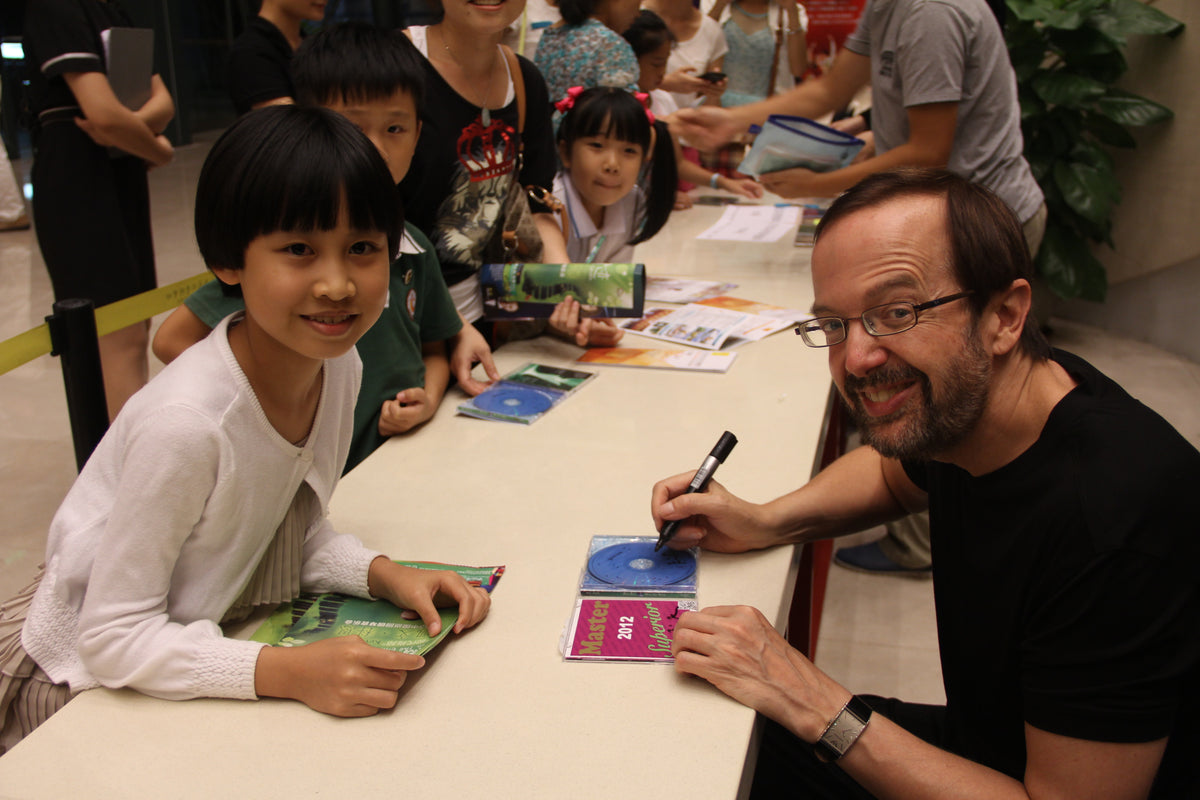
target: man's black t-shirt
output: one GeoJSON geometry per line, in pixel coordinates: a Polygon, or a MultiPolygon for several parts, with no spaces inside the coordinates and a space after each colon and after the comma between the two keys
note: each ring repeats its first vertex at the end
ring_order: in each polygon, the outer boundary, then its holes
{"type": "Polygon", "coordinates": [[[929,492],[938,630],[947,701],[947,749],[1021,779],[1025,768],[1024,723],[1063,736],[1106,742],[1145,742],[1171,736],[1154,797],[1179,796],[1200,784],[1200,698],[1196,692],[1200,676],[1200,530],[1200,454],[1162,419],[1080,358],[1056,350],[1053,357],[1079,384],[1053,410],[1038,441],[1012,463],[979,478],[945,463],[904,464],[910,477],[929,492]]]}

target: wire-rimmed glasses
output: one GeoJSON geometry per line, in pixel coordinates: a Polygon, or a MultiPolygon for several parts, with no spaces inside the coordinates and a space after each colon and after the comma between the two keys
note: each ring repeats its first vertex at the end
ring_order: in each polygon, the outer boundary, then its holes
{"type": "Polygon", "coordinates": [[[933,308],[970,296],[973,292],[965,291],[918,304],[902,301],[883,304],[869,308],[856,318],[844,318],[833,316],[816,317],[801,323],[793,330],[802,337],[806,345],[817,348],[833,346],[842,342],[847,338],[848,323],[853,319],[859,319],[867,333],[876,337],[898,334],[913,328],[919,322],[919,312],[933,308]]]}

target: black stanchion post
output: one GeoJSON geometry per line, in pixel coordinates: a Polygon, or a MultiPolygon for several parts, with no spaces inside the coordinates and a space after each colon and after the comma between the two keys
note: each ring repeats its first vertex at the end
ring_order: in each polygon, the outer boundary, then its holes
{"type": "Polygon", "coordinates": [[[89,300],[68,299],[53,303],[54,314],[46,318],[50,331],[52,348],[51,355],[59,356],[61,360],[77,468],[81,469],[108,428],[108,416],[93,303],[89,300]]]}

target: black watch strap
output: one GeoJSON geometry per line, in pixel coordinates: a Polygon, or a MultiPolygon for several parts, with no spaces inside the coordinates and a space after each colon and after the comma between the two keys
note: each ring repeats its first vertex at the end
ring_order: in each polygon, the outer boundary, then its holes
{"type": "Polygon", "coordinates": [[[872,710],[863,699],[855,694],[828,725],[814,746],[815,752],[822,760],[835,761],[839,759],[851,748],[867,725],[872,714],[872,710]]]}

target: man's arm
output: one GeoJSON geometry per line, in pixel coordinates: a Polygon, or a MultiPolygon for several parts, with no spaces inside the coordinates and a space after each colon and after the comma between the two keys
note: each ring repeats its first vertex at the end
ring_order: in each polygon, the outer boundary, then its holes
{"type": "Polygon", "coordinates": [[[671,117],[672,132],[703,149],[714,149],[744,132],[753,124],[762,124],[772,113],[814,118],[845,108],[857,92],[870,81],[870,61],[868,57],[843,49],[838,55],[827,73],[813,80],[806,81],[787,92],[775,95],[759,102],[729,109],[710,107],[691,109],[681,109],[671,117]]]}
{"type": "Polygon", "coordinates": [[[905,143],[877,156],[850,165],[842,169],[821,173],[802,168],[789,169],[762,175],[760,181],[767,189],[784,197],[833,197],[853,186],[869,175],[898,167],[914,166],[929,167],[946,167],[953,148],[957,119],[957,103],[947,102],[908,107],[906,111],[909,124],[909,139],[905,143]]]}
{"type": "MultiPolygon", "coordinates": [[[[880,800],[914,797],[953,800],[970,800],[974,798],[1130,800],[1147,796],[1165,748],[1166,739],[1142,744],[1117,744],[1082,740],[1051,734],[1026,725],[1027,765],[1023,783],[994,770],[935,747],[879,714],[873,714],[865,730],[837,765],[880,800]]],[[[788,644],[761,613],[749,607],[718,607],[684,614],[676,628],[672,647],[677,671],[706,679],[731,697],[780,723],[805,743],[813,744],[852,695],[788,644]]]]}
{"type": "Polygon", "coordinates": [[[690,471],[659,482],[653,488],[651,509],[656,529],[660,529],[665,520],[684,519],[669,546],[682,549],[696,545],[723,552],[739,552],[782,544],[807,542],[854,532],[926,507],[926,495],[909,480],[898,460],[886,459],[871,447],[860,447],[840,458],[799,489],[760,506],[735,497],[714,480],[705,493],[683,494],[694,473],[690,471]]]}

